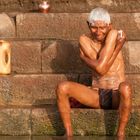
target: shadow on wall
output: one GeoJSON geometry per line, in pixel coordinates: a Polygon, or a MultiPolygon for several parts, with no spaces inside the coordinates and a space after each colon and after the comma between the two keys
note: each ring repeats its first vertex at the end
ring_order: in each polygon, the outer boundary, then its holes
{"type": "Polygon", "coordinates": [[[54,72],[59,73],[70,73],[68,74],[84,73],[86,68],[84,68],[84,66],[81,60],[80,61],[79,52],[78,42],[74,41],[61,41],[61,40],[56,42],[56,55],[54,59],[52,60],[51,65],[52,68],[54,72]]]}

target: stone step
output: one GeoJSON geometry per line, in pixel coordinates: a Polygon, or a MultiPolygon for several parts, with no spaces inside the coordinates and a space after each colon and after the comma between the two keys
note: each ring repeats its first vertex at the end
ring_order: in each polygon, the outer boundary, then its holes
{"type": "MultiPolygon", "coordinates": [[[[88,13],[51,13],[47,14],[37,13],[27,13],[23,14],[19,14],[16,16],[17,38],[24,39],[37,39],[41,38],[44,39],[48,38],[70,40],[76,40],[80,38],[78,37],[82,34],[88,33],[89,31],[87,24],[87,19],[88,13]]],[[[128,40],[140,40],[140,36],[139,19],[140,13],[118,13],[114,14],[111,14],[112,22],[115,27],[115,28],[124,30],[127,34],[128,40]],[[130,21],[128,22],[125,21],[130,21]]]]}
{"type": "MultiPolygon", "coordinates": [[[[0,111],[0,135],[55,135],[63,135],[64,133],[64,129],[59,113],[58,109],[55,107],[43,106],[45,107],[21,108],[1,108],[0,111]]],[[[96,109],[98,110],[90,109],[72,109],[71,113],[72,125],[74,131],[74,135],[114,135],[116,132],[118,121],[118,111],[112,110],[104,110],[96,109]]],[[[138,107],[137,109],[133,109],[130,116],[131,116],[128,124],[126,130],[127,135],[140,135],[140,110],[138,107]]]]}
{"type": "MultiPolygon", "coordinates": [[[[56,98],[55,91],[58,84],[59,83],[63,81],[68,80],[78,82],[86,85],[88,83],[89,85],[89,75],[82,75],[78,76],[77,74],[66,74],[68,75],[60,74],[48,74],[30,75],[26,74],[28,75],[19,75],[1,76],[0,79],[0,106],[8,106],[12,105],[21,106],[35,105],[48,104],[56,104],[56,98]]],[[[140,90],[139,86],[140,80],[140,76],[138,75],[129,75],[128,78],[131,83],[132,83],[133,87],[133,91],[132,100],[133,106],[139,106],[140,104],[140,90]]]]}
{"type": "MultiPolygon", "coordinates": [[[[47,73],[67,73],[86,74],[91,73],[91,71],[81,60],[79,54],[79,48],[78,41],[66,40],[57,40],[48,39],[44,41],[12,41],[10,42],[12,47],[12,73],[19,74],[31,74],[36,73],[34,74],[47,73]]],[[[140,73],[140,64],[139,57],[140,51],[139,47],[140,41],[127,41],[124,46],[123,49],[123,55],[125,60],[126,72],[127,73],[132,74],[136,73],[140,73]]]]}
{"type": "MultiPolygon", "coordinates": [[[[89,12],[92,8],[97,7],[103,7],[107,9],[112,12],[138,12],[140,11],[139,9],[140,1],[138,0],[128,0],[120,1],[108,0],[110,1],[104,0],[97,1],[95,0],[59,0],[49,0],[50,4],[51,4],[51,8],[50,12],[73,12],[71,13],[78,12],[89,12]]],[[[0,11],[7,11],[5,12],[14,11],[34,11],[38,10],[38,6],[41,0],[34,0],[36,1],[30,0],[10,0],[6,1],[4,0],[0,0],[0,11]]]]}
{"type": "MultiPolygon", "coordinates": [[[[117,125],[118,121],[118,112],[116,111],[110,110],[106,111],[102,110],[86,109],[73,109],[71,113],[72,122],[72,126],[74,131],[74,135],[112,135],[116,134],[117,125]]],[[[47,134],[45,135],[53,135],[54,133],[58,135],[64,134],[63,126],[58,116],[57,117],[57,113],[60,113],[56,110],[52,110],[52,108],[50,111],[46,109],[36,109],[32,110],[33,115],[32,116],[32,121],[33,127],[32,125],[33,135],[47,134]],[[49,128],[50,131],[49,132],[45,129],[49,128]],[[47,115],[46,113],[47,111],[47,115]]],[[[139,120],[140,114],[140,109],[135,109],[137,110],[133,110],[126,131],[127,135],[140,135],[140,118],[139,120]]]]}

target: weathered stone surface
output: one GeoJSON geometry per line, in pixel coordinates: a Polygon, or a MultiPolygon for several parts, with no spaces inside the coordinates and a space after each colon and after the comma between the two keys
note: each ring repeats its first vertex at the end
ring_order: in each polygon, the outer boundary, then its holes
{"type": "MultiPolygon", "coordinates": [[[[117,136],[103,136],[94,135],[90,136],[73,136],[71,139],[71,137],[67,139],[78,140],[111,140],[116,138],[117,140],[117,136]]],[[[55,140],[53,139],[58,140],[66,140],[67,138],[63,136],[45,136],[41,135],[43,136],[34,136],[33,135],[32,140],[55,140]]],[[[131,136],[128,138],[127,136],[127,140],[136,140],[140,137],[138,136],[131,136]]]]}
{"type": "Polygon", "coordinates": [[[131,83],[133,91],[132,98],[132,102],[133,106],[140,106],[140,85],[139,87],[140,79],[140,75],[136,75],[132,74],[134,75],[128,75],[127,78],[130,83],[131,83]]]}
{"type": "Polygon", "coordinates": [[[46,41],[44,45],[44,49],[42,53],[42,72],[45,73],[89,73],[90,71],[88,67],[80,60],[79,51],[78,42],[74,41],[62,41],[56,40],[58,41],[46,41]]]}
{"type": "Polygon", "coordinates": [[[6,109],[0,109],[0,134],[3,135],[30,135],[31,133],[31,124],[30,115],[31,111],[27,109],[8,109],[4,108],[6,109]]]}
{"type": "Polygon", "coordinates": [[[49,108],[43,109],[39,108],[37,109],[33,109],[32,112],[32,134],[35,135],[62,135],[64,132],[64,130],[62,122],[60,118],[58,110],[55,108],[49,108]]]}
{"type": "Polygon", "coordinates": [[[23,41],[13,41],[15,42],[11,42],[12,48],[12,72],[17,73],[41,73],[41,43],[39,42],[23,41]]]}
{"type": "MultiPolygon", "coordinates": [[[[73,109],[71,113],[72,119],[72,124],[74,132],[74,135],[106,135],[106,134],[110,135],[114,135],[116,132],[118,120],[118,112],[114,110],[115,111],[111,110],[104,111],[104,110],[84,109],[73,109]]],[[[33,135],[57,135],[64,134],[64,130],[61,119],[60,120],[59,111],[58,113],[57,109],[52,109],[46,108],[48,109],[39,108],[37,109],[33,109],[32,112],[32,124],[33,135]]],[[[131,115],[127,128],[126,133],[127,131],[127,135],[140,135],[140,118],[139,120],[140,115],[140,111],[139,109],[135,110],[132,110],[131,115]]]]}
{"type": "Polygon", "coordinates": [[[61,140],[66,139],[62,136],[47,136],[43,135],[45,136],[41,135],[43,136],[32,136],[32,140],[52,140],[56,139],[59,140],[60,139],[61,140]]]}
{"type": "Polygon", "coordinates": [[[140,41],[130,41],[126,43],[125,44],[123,50],[125,60],[126,72],[129,73],[133,73],[131,74],[135,73],[139,74],[140,72],[140,64],[139,57],[140,51],[139,47],[140,45],[140,41]]]}
{"type": "Polygon", "coordinates": [[[127,36],[127,40],[140,40],[140,13],[129,13],[131,14],[123,13],[119,13],[117,14],[113,14],[111,15],[112,19],[112,22],[114,26],[118,29],[121,29],[125,31],[123,32],[125,32],[127,36]],[[125,22],[128,21],[130,22],[125,22]]]}
{"type": "MultiPolygon", "coordinates": [[[[76,74],[71,75],[51,74],[53,75],[48,74],[42,75],[16,75],[12,77],[13,76],[1,76],[0,79],[0,106],[13,105],[22,105],[20,106],[33,105],[52,104],[56,104],[56,98],[55,91],[58,84],[59,83],[62,81],[68,80],[77,82],[78,80],[78,75],[76,74]]],[[[140,104],[140,90],[139,86],[140,80],[140,76],[138,75],[127,75],[127,79],[129,80],[132,85],[133,89],[132,102],[133,106],[139,106],[140,104]]],[[[81,83],[89,86],[91,82],[91,78],[89,74],[81,74],[79,78],[79,82],[81,83]]]]}
{"type": "MultiPolygon", "coordinates": [[[[85,12],[89,12],[92,8],[97,7],[103,7],[107,9],[112,12],[138,12],[140,11],[139,9],[140,1],[138,0],[122,0],[124,1],[118,0],[97,0],[99,1],[93,0],[49,0],[50,4],[51,4],[51,8],[50,12],[85,12]]],[[[39,4],[41,0],[10,0],[6,1],[4,0],[0,0],[0,11],[31,11],[38,10],[38,4],[39,4]]]]}
{"type": "MultiPolygon", "coordinates": [[[[67,39],[78,39],[81,34],[89,32],[89,30],[86,22],[88,14],[86,13],[70,13],[72,14],[64,13],[59,13],[41,14],[33,13],[29,13],[27,14],[21,14],[17,15],[16,19],[17,31],[17,37],[22,38],[30,38],[34,39],[41,38],[48,38],[67,39]]],[[[139,40],[140,38],[140,13],[121,13],[123,14],[117,13],[119,14],[112,14],[112,21],[116,28],[125,30],[129,40],[139,40]],[[129,20],[129,23],[125,22],[129,20]]]]}
{"type": "Polygon", "coordinates": [[[38,9],[39,0],[10,0],[6,1],[4,0],[0,0],[0,10],[1,12],[5,11],[5,12],[20,11],[25,11],[38,9]]]}
{"type": "Polygon", "coordinates": [[[12,81],[11,83],[12,79],[12,76],[2,76],[1,74],[0,79],[0,105],[6,105],[11,101],[12,97],[12,89],[11,91],[12,87],[12,81]]]}
{"type": "Polygon", "coordinates": [[[58,84],[59,83],[66,80],[77,81],[78,77],[77,75],[16,75],[12,77],[11,78],[1,78],[0,81],[0,104],[1,106],[12,105],[24,106],[31,105],[53,104],[56,104],[56,98],[55,91],[58,84]],[[10,81],[8,80],[10,79],[10,81]]]}
{"type": "Polygon", "coordinates": [[[117,13],[124,12],[140,12],[139,6],[138,6],[140,3],[140,1],[138,0],[135,1],[131,0],[122,0],[124,1],[120,0],[98,0],[100,1],[92,0],[87,0],[87,2],[91,8],[96,7],[102,7],[107,9],[111,12],[119,12],[117,13]]]}
{"type": "Polygon", "coordinates": [[[14,20],[13,22],[11,18],[10,20],[10,16],[9,18],[8,15],[4,13],[3,13],[1,14],[0,15],[0,20],[1,18],[0,27],[0,37],[1,39],[6,38],[11,38],[15,37],[15,29],[14,20]]]}
{"type": "Polygon", "coordinates": [[[86,27],[86,23],[84,18],[85,16],[85,14],[71,14],[65,13],[57,14],[59,13],[51,14],[42,14],[33,13],[29,14],[21,14],[17,15],[16,21],[17,25],[17,37],[22,38],[48,38],[67,39],[74,39],[78,38],[80,34],[86,32],[87,28],[84,27],[86,27]]]}
{"type": "Polygon", "coordinates": [[[31,140],[31,136],[0,136],[0,139],[3,140],[20,140],[18,139],[23,140],[31,140]]]}

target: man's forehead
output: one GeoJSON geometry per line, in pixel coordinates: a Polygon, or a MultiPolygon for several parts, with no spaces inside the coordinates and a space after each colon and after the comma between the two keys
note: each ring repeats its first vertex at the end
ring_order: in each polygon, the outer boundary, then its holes
{"type": "Polygon", "coordinates": [[[93,26],[107,26],[108,24],[104,22],[106,21],[97,20],[98,21],[94,21],[90,24],[93,26]]]}

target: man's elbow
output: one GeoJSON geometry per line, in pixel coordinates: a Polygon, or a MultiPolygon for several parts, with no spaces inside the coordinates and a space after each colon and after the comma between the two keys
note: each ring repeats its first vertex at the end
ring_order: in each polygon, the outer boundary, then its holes
{"type": "Polygon", "coordinates": [[[101,75],[105,75],[108,71],[107,67],[105,66],[98,65],[96,68],[97,73],[99,73],[101,75]]]}

